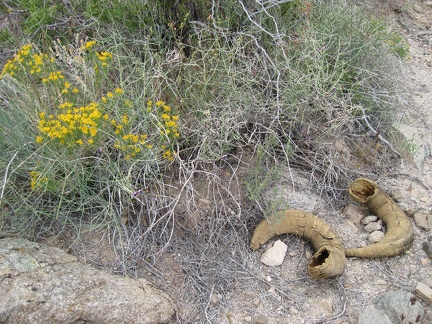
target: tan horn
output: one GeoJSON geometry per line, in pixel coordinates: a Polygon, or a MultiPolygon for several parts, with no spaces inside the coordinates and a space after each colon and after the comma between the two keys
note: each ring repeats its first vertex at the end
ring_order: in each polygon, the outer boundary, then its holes
{"type": "Polygon", "coordinates": [[[386,234],[379,242],[360,248],[346,249],[344,254],[348,257],[384,257],[400,255],[408,250],[411,246],[414,239],[414,235],[413,228],[411,223],[405,214],[400,208],[375,182],[363,178],[359,178],[354,181],[349,188],[349,192],[352,198],[358,202],[364,204],[368,207],[369,211],[379,217],[386,224],[386,234]]]}
{"type": "Polygon", "coordinates": [[[255,229],[251,240],[250,247],[255,250],[259,248],[270,239],[275,236],[283,234],[293,234],[298,235],[310,240],[316,252],[309,263],[308,268],[308,272],[311,277],[318,279],[339,277],[342,274],[346,265],[346,261],[343,247],[339,239],[326,222],[311,214],[297,210],[284,210],[278,212],[268,219],[263,220],[255,229]]]}

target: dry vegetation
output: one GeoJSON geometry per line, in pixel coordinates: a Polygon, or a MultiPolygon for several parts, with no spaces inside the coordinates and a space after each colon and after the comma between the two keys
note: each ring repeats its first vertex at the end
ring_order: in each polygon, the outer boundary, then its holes
{"type": "MultiPolygon", "coordinates": [[[[2,177],[0,199],[2,237],[18,233],[35,239],[56,238],[84,259],[116,273],[145,277],[167,291],[178,303],[178,322],[237,322],[261,312],[274,321],[334,322],[355,320],[356,312],[347,312],[347,304],[353,300],[356,311],[367,304],[369,279],[344,277],[333,281],[315,282],[306,276],[306,263],[312,249],[296,237],[287,237],[293,262],[287,262],[279,269],[263,269],[257,255],[248,248],[251,232],[261,218],[280,208],[302,208],[316,213],[332,224],[344,242],[354,243],[346,224],[335,211],[347,202],[347,185],[359,175],[371,177],[399,162],[399,153],[387,141],[393,114],[402,102],[398,71],[408,52],[405,43],[378,18],[348,1],[170,1],[123,1],[109,6],[97,1],[72,1],[67,5],[46,6],[34,1],[2,1],[6,28],[2,29],[1,40],[10,50],[3,53],[12,59],[16,49],[27,43],[34,44],[35,54],[45,53],[56,60],[40,74],[60,70],[65,79],[59,84],[41,82],[24,70],[19,78],[5,71],[0,82],[1,109],[0,116],[2,177]],[[74,142],[69,145],[39,128],[42,111],[56,116],[57,105],[66,102],[78,106],[96,102],[114,122],[95,121],[98,135],[91,139],[84,131],[73,133],[74,142]],[[66,79],[83,96],[73,97],[64,92],[66,79]],[[126,142],[136,136],[146,136],[145,141],[126,142]],[[168,117],[156,107],[170,107],[168,117]],[[120,89],[111,102],[108,93],[116,94],[115,89],[120,89]],[[84,48],[93,39],[95,47],[84,48]],[[115,143],[125,140],[124,147],[115,143]]],[[[373,267],[379,276],[395,277],[388,265],[397,261],[361,263],[353,259],[348,268],[373,267]]],[[[395,279],[389,285],[404,286],[395,279]]]]}

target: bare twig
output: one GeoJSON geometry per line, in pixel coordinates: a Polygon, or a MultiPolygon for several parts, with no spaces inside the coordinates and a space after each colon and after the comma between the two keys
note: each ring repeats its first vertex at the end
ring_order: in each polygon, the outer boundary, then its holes
{"type": "Polygon", "coordinates": [[[362,111],[363,115],[363,119],[369,128],[374,134],[376,136],[385,144],[390,148],[390,150],[400,157],[401,157],[401,154],[393,148],[392,144],[385,139],[383,137],[380,133],[375,130],[369,122],[367,117],[366,113],[363,108],[359,106],[358,108],[362,111]]]}

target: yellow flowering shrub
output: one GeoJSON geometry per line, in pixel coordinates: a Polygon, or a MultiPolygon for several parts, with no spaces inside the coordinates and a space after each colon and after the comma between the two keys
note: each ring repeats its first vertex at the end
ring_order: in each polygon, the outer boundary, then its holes
{"type": "MultiPolygon", "coordinates": [[[[89,41],[82,44],[77,50],[78,59],[74,58],[80,64],[85,64],[96,72],[96,77],[101,84],[93,89],[106,90],[88,96],[88,86],[79,82],[69,74],[68,66],[63,64],[65,60],[58,61],[52,56],[41,52],[31,44],[24,45],[11,60],[6,63],[0,75],[0,79],[7,75],[21,82],[31,83],[34,87],[35,92],[41,94],[40,104],[37,108],[35,119],[35,144],[65,149],[74,156],[77,151],[81,154],[93,154],[103,147],[104,151],[118,152],[117,156],[127,161],[141,157],[147,152],[166,160],[173,161],[175,154],[173,147],[179,137],[178,124],[179,117],[173,111],[171,107],[161,100],[155,102],[148,100],[146,109],[140,113],[137,106],[130,100],[124,97],[125,90],[120,87],[109,88],[105,85],[110,61],[114,56],[106,51],[95,51],[96,41],[89,41]],[[157,121],[145,124],[137,116],[157,121]],[[148,129],[144,130],[136,125],[147,125],[148,129]]],[[[31,171],[30,176],[30,186],[33,191],[40,188],[49,180],[37,171],[31,171]]]]}

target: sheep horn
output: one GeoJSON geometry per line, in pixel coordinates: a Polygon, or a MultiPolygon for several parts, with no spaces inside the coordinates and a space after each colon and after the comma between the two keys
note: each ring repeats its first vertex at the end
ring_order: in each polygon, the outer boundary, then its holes
{"type": "Polygon", "coordinates": [[[258,249],[270,239],[275,236],[283,234],[295,234],[309,239],[316,252],[312,258],[308,266],[308,272],[310,276],[317,279],[338,277],[343,273],[346,263],[344,249],[339,239],[326,222],[311,214],[297,210],[283,210],[274,215],[271,219],[265,219],[256,227],[251,240],[250,247],[254,250],[258,249]]]}
{"type": "Polygon", "coordinates": [[[363,178],[359,178],[352,183],[349,189],[349,193],[354,200],[367,206],[370,212],[376,215],[385,223],[387,231],[385,235],[379,242],[360,248],[346,249],[344,254],[348,257],[384,257],[400,255],[408,250],[411,246],[414,239],[414,235],[413,228],[411,223],[405,214],[400,208],[375,182],[363,178]]]}

